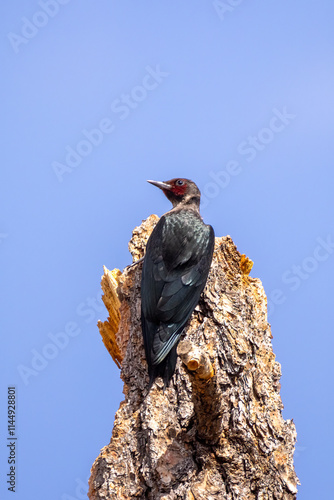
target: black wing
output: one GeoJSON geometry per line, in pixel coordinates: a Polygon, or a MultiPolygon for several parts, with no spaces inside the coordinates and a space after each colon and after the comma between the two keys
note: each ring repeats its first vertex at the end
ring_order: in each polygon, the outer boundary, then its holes
{"type": "Polygon", "coordinates": [[[142,275],[142,326],[146,356],[151,377],[159,374],[167,368],[169,379],[174,370],[176,359],[176,346],[183,329],[198,301],[206,282],[212,259],[214,244],[214,232],[212,227],[205,225],[198,216],[190,214],[180,215],[168,214],[160,219],[151,235],[147,244],[142,275]],[[164,364],[157,372],[154,367],[160,364],[164,364]],[[166,358],[170,352],[170,359],[166,358]]]}

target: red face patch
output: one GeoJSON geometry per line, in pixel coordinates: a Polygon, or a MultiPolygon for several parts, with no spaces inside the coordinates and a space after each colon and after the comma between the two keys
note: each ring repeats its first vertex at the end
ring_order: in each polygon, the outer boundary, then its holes
{"type": "Polygon", "coordinates": [[[170,183],[173,187],[172,186],[171,190],[176,196],[183,196],[185,193],[187,189],[187,183],[185,179],[174,179],[171,181],[169,181],[169,185],[170,183]]]}

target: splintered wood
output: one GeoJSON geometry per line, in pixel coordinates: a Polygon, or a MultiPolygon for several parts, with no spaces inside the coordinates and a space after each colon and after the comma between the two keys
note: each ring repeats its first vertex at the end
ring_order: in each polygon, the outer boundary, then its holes
{"type": "Polygon", "coordinates": [[[101,285],[103,292],[102,299],[109,313],[108,319],[104,322],[98,321],[98,327],[104,344],[116,364],[120,369],[123,358],[121,354],[116,338],[119,327],[120,317],[120,302],[117,293],[118,279],[122,272],[117,269],[110,271],[104,266],[104,274],[101,279],[101,285]]]}
{"type": "MultiPolygon", "coordinates": [[[[148,378],[140,322],[140,286],[142,263],[113,274],[114,282],[106,269],[103,279],[104,301],[109,312],[108,325],[99,322],[100,331],[106,346],[115,361],[121,369],[125,398],[116,414],[110,443],[104,447],[92,467],[89,494],[91,500],[105,499],[194,500],[291,500],[296,498],[298,480],[294,471],[293,456],[296,434],[294,422],[282,418],[282,402],[279,394],[281,370],[272,350],[270,326],[267,321],[267,302],[261,281],[248,276],[253,263],[238,252],[231,237],[216,238],[215,251],[207,285],[182,337],[176,371],[169,387],[164,391],[162,382],[159,378],[147,394],[148,378]]],[[[159,217],[151,216],[134,230],[129,247],[135,262],[143,256],[147,240],[159,217]]]]}

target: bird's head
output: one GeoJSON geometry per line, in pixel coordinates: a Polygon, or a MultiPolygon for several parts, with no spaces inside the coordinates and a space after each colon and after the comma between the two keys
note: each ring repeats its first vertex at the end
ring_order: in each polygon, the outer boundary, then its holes
{"type": "Polygon", "coordinates": [[[201,193],[196,184],[192,181],[188,179],[182,178],[175,178],[168,181],[161,182],[159,181],[148,180],[148,182],[158,187],[163,191],[166,196],[172,203],[174,207],[181,203],[184,204],[193,204],[198,207],[199,207],[201,193]]]}

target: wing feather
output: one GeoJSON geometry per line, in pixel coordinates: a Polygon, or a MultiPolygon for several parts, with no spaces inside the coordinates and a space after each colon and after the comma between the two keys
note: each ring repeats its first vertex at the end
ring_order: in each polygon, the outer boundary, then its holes
{"type": "Polygon", "coordinates": [[[151,377],[154,372],[154,366],[162,362],[171,351],[178,341],[183,329],[198,301],[205,284],[211,263],[214,244],[214,232],[211,226],[207,226],[194,214],[189,213],[185,218],[176,217],[171,214],[162,216],[152,233],[147,244],[142,275],[142,323],[145,349],[151,377]]]}

